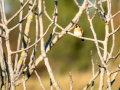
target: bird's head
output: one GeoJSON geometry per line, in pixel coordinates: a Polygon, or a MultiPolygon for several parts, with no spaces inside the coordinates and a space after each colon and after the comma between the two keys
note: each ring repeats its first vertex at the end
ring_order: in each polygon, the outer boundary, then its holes
{"type": "Polygon", "coordinates": [[[76,23],[75,28],[79,28],[81,27],[77,24],[76,23]]]}

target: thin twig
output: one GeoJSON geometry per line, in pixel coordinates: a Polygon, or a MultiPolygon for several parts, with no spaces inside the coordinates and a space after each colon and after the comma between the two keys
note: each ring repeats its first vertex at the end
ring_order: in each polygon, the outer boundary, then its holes
{"type": "MultiPolygon", "coordinates": [[[[31,12],[28,17],[27,20],[24,32],[24,35],[22,41],[22,48],[24,48],[28,47],[30,42],[29,41],[31,40],[28,39],[29,35],[30,25],[32,21],[33,16],[33,12],[31,12]]],[[[18,65],[17,63],[17,68],[16,72],[18,73],[20,68],[22,64],[23,63],[19,63],[21,61],[22,62],[23,60],[26,61],[26,59],[28,51],[27,50],[22,52],[23,54],[24,55],[21,54],[20,58],[23,58],[19,60],[18,65]]],[[[30,0],[29,3],[29,7],[28,11],[33,9],[31,8],[33,7],[31,7],[33,3],[32,0],[30,0]]],[[[35,5],[35,2],[34,3],[35,5]]]]}
{"type": "Polygon", "coordinates": [[[114,14],[111,18],[112,19],[113,18],[120,13],[120,11],[118,11],[118,12],[114,14]]]}
{"type": "MultiPolygon", "coordinates": [[[[72,33],[71,32],[67,32],[67,34],[69,34],[73,36],[78,38],[87,40],[92,41],[96,42],[95,41],[95,39],[93,39],[85,37],[78,37],[72,33]]],[[[103,44],[103,41],[99,40],[97,40],[98,42],[103,44]]]]}
{"type": "Polygon", "coordinates": [[[39,75],[38,74],[35,68],[34,71],[38,79],[41,86],[43,90],[45,90],[45,89],[44,85],[43,85],[39,75]]]}
{"type": "Polygon", "coordinates": [[[100,65],[98,62],[98,60],[96,60],[96,65],[97,63],[98,67],[103,68],[106,70],[106,68],[105,67],[100,65]]]}
{"type": "Polygon", "coordinates": [[[48,19],[58,27],[62,30],[66,31],[65,30],[65,29],[61,27],[61,26],[54,22],[55,21],[51,19],[46,10],[45,2],[43,1],[44,12],[48,19]]]}
{"type": "Polygon", "coordinates": [[[105,12],[103,8],[102,1],[103,0],[100,0],[100,7],[103,13],[104,12],[105,12]]]}
{"type": "Polygon", "coordinates": [[[24,90],[26,90],[26,86],[25,81],[24,71],[23,71],[25,66],[25,62],[23,60],[22,67],[23,67],[22,70],[23,82],[23,86],[24,90]]]}
{"type": "MultiPolygon", "coordinates": [[[[57,3],[56,5],[57,1],[58,0],[55,0],[55,8],[53,16],[55,16],[55,21],[54,19],[55,23],[57,23],[58,13],[57,3]]],[[[57,27],[55,24],[52,32],[52,36],[53,35],[57,27]]]]}
{"type": "MultiPolygon", "coordinates": [[[[106,70],[107,67],[105,63],[104,64],[104,60],[101,54],[99,46],[97,39],[97,36],[94,29],[92,21],[90,18],[89,13],[88,6],[88,2],[86,5],[86,11],[89,23],[90,23],[90,27],[92,32],[95,39],[95,43],[99,57],[102,63],[106,70]]],[[[99,90],[102,90],[104,83],[104,69],[101,69],[101,73],[100,80],[99,90]]],[[[108,70],[107,68],[107,72],[108,74],[108,70]]],[[[96,0],[96,4],[97,2],[97,0],[96,0]]],[[[106,54],[105,52],[104,56],[106,54]]],[[[103,44],[104,46],[104,43],[103,44]]],[[[105,50],[104,49],[104,51],[105,51],[105,50]]]]}
{"type": "Polygon", "coordinates": [[[109,36],[113,35],[115,33],[120,30],[120,24],[117,29],[110,33],[109,36]]]}
{"type": "Polygon", "coordinates": [[[51,79],[50,77],[50,82],[51,90],[53,90],[53,85],[51,84],[53,84],[51,79]]]}
{"type": "Polygon", "coordinates": [[[77,8],[80,8],[80,6],[78,2],[76,1],[78,0],[74,0],[75,4],[79,7],[77,8]]]}
{"type": "Polygon", "coordinates": [[[103,60],[99,47],[99,46],[96,34],[94,30],[93,24],[92,23],[92,19],[90,19],[88,7],[88,2],[86,5],[86,11],[89,23],[90,23],[90,26],[94,37],[96,46],[98,53],[99,56],[102,62],[103,63],[104,63],[103,60]]]}
{"type": "Polygon", "coordinates": [[[87,89],[92,83],[99,75],[101,73],[101,69],[99,69],[99,70],[90,80],[84,88],[83,90],[87,90],[87,89]]]}
{"type": "MultiPolygon", "coordinates": [[[[34,0],[33,6],[31,8],[25,17],[17,24],[8,30],[12,31],[13,30],[23,22],[29,15],[32,11],[34,7],[36,0],[34,0]]],[[[28,0],[28,1],[29,1],[30,0],[28,0]]]]}
{"type": "Polygon", "coordinates": [[[72,76],[71,72],[69,72],[70,82],[70,90],[73,90],[73,86],[72,85],[73,81],[72,80],[72,76]]]}
{"type": "Polygon", "coordinates": [[[111,72],[110,75],[112,74],[120,71],[120,67],[118,67],[118,69],[111,72]]]}
{"type": "MultiPolygon", "coordinates": [[[[91,5],[96,9],[97,9],[96,4],[94,4],[89,0],[88,1],[90,4],[91,5]]],[[[89,7],[89,6],[88,5],[88,7],[89,7]]]]}
{"type": "Polygon", "coordinates": [[[30,46],[24,49],[16,51],[12,51],[11,54],[18,53],[29,49],[38,43],[47,33],[49,29],[47,29],[41,38],[40,38],[34,43],[30,46]]]}
{"type": "MultiPolygon", "coordinates": [[[[101,19],[106,23],[107,22],[106,17],[104,10],[103,8],[103,11],[100,10],[98,4],[98,0],[96,0],[96,3],[97,9],[95,9],[99,12],[100,16],[101,19]]],[[[101,3],[103,2],[100,1],[100,4],[103,5],[101,3]]],[[[101,7],[102,7],[103,6],[101,6],[101,7]]]]}
{"type": "MultiPolygon", "coordinates": [[[[109,56],[108,57],[108,61],[110,56],[111,57],[113,53],[115,46],[115,34],[112,34],[112,45],[109,56]]],[[[110,19],[111,17],[110,21],[111,19],[111,28],[112,32],[116,31],[114,29],[114,25],[113,18],[111,18],[112,17],[112,13],[110,13],[110,19]]]]}
{"type": "MultiPolygon", "coordinates": [[[[109,75],[114,74],[112,77],[111,84],[112,86],[115,81],[116,77],[117,76],[119,71],[118,70],[117,72],[118,69],[119,70],[120,68],[120,63],[116,71],[114,73],[114,71],[110,73],[111,74],[109,75]]],[[[109,90],[108,86],[106,89],[107,90],[109,90]]]]}
{"type": "Polygon", "coordinates": [[[97,12],[95,11],[93,16],[92,19],[92,21],[95,17],[97,12]]]}
{"type": "Polygon", "coordinates": [[[94,64],[93,57],[93,53],[91,49],[91,59],[92,65],[93,77],[94,75],[94,64]]]}
{"type": "Polygon", "coordinates": [[[11,17],[7,22],[7,24],[13,20],[25,7],[30,0],[27,0],[23,6],[23,7],[20,8],[16,13],[16,14],[11,17]]]}
{"type": "MultiPolygon", "coordinates": [[[[42,38],[41,41],[41,53],[44,58],[45,65],[48,71],[50,77],[53,83],[53,85],[57,90],[61,90],[61,89],[56,80],[52,71],[52,69],[49,63],[49,60],[46,54],[46,52],[44,48],[44,38],[42,38]]],[[[40,26],[40,37],[44,36],[43,35],[43,23],[42,14],[39,18],[40,26]]],[[[39,13],[43,12],[42,11],[42,0],[40,0],[39,3],[39,13]]],[[[45,1],[43,1],[43,5],[45,6],[45,1]]],[[[53,22],[52,21],[52,23],[53,23],[53,22]]]]}
{"type": "Polygon", "coordinates": [[[2,10],[3,14],[2,12],[3,16],[3,20],[5,25],[7,24],[6,14],[5,13],[5,9],[4,0],[2,0],[2,10]]]}
{"type": "Polygon", "coordinates": [[[3,11],[1,3],[0,2],[0,6],[1,16],[1,22],[3,23],[0,23],[0,27],[1,25],[3,28],[4,20],[3,11]]]}
{"type": "MultiPolygon", "coordinates": [[[[96,6],[94,6],[95,4],[92,4],[88,6],[89,8],[94,7],[96,6]]],[[[102,0],[102,2],[106,2],[108,0],[102,0]]],[[[97,4],[100,4],[100,0],[99,2],[97,4]]],[[[98,7],[96,7],[96,8],[97,8],[98,7]]]]}
{"type": "Polygon", "coordinates": [[[117,58],[120,54],[120,48],[116,56],[109,58],[112,59],[117,59],[117,58]]]}
{"type": "MultiPolygon", "coordinates": [[[[22,22],[19,26],[19,33],[18,37],[17,50],[17,52],[20,48],[21,37],[22,33],[21,35],[22,29],[22,22]]],[[[16,53],[15,61],[15,65],[14,69],[15,67],[14,71],[14,73],[17,67],[18,59],[19,53],[16,53]]],[[[23,9],[20,13],[19,21],[23,20],[22,19],[23,11],[23,9]]],[[[21,7],[24,7],[22,5],[23,1],[24,0],[20,0],[21,4],[21,7]]]]}
{"type": "MultiPolygon", "coordinates": [[[[36,0],[35,9],[35,15],[36,27],[36,32],[35,43],[38,39],[38,12],[37,14],[38,7],[37,2],[36,0]]],[[[36,44],[33,49],[30,59],[30,61],[28,65],[30,66],[34,60],[36,54],[37,48],[37,44],[36,44]]]]}

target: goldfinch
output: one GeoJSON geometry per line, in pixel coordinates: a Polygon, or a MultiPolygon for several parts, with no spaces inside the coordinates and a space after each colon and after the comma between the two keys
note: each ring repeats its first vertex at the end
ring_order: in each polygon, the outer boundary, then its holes
{"type": "MultiPolygon", "coordinates": [[[[75,26],[74,33],[74,35],[78,37],[84,37],[83,29],[81,28],[80,27],[77,23],[75,26]]],[[[81,40],[84,41],[84,39],[81,40]]]]}

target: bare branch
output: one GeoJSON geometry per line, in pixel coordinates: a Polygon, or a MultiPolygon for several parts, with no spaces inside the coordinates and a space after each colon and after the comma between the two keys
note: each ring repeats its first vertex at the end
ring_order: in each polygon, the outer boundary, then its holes
{"type": "MultiPolygon", "coordinates": [[[[113,34],[112,37],[112,45],[111,50],[109,56],[110,58],[112,56],[114,48],[115,48],[115,34],[113,34]]],[[[111,19],[111,28],[112,32],[116,31],[114,29],[114,25],[113,18],[111,18],[112,17],[112,13],[110,13],[110,19],[111,17],[110,21],[111,19]]],[[[109,33],[109,35],[110,35],[110,34],[109,33]]],[[[109,59],[109,58],[108,57],[108,59],[109,59]]]]}
{"type": "MultiPolygon", "coordinates": [[[[30,77],[32,74],[34,69],[28,69],[28,72],[24,75],[25,77],[24,78],[26,82],[30,77]]],[[[23,78],[19,80],[18,79],[15,83],[15,86],[17,86],[22,83],[24,82],[23,78]]]]}
{"type": "MultiPolygon", "coordinates": [[[[0,36],[0,63],[1,77],[1,88],[2,90],[6,90],[6,75],[7,71],[4,58],[4,52],[3,54],[4,50],[3,52],[2,42],[2,38],[0,36]]],[[[0,28],[0,30],[0,35],[2,32],[0,28]]],[[[8,79],[9,79],[9,78],[8,77],[8,79]]],[[[9,82],[8,81],[8,83],[9,83],[9,82]]]]}
{"type": "Polygon", "coordinates": [[[51,90],[53,90],[53,85],[51,84],[53,84],[51,79],[50,77],[50,82],[51,90]]]}
{"type": "Polygon", "coordinates": [[[0,37],[6,38],[6,36],[2,34],[0,34],[0,37]]]}
{"type": "MultiPolygon", "coordinates": [[[[30,46],[24,49],[16,51],[12,51],[11,54],[18,53],[29,49],[35,45],[39,42],[40,42],[40,41],[47,33],[49,29],[49,26],[47,29],[41,38],[40,38],[34,43],[30,46]]],[[[52,22],[50,25],[51,27],[52,22]]]]}
{"type": "Polygon", "coordinates": [[[77,8],[80,8],[80,6],[78,2],[76,1],[78,0],[74,0],[75,4],[79,7],[77,8]]]}
{"type": "Polygon", "coordinates": [[[72,75],[70,71],[69,73],[70,81],[70,90],[73,90],[72,83],[73,83],[72,79],[72,75]]]}
{"type": "Polygon", "coordinates": [[[62,30],[66,31],[65,30],[65,29],[61,27],[61,26],[56,23],[54,23],[55,22],[51,19],[46,10],[45,2],[43,1],[44,12],[48,19],[53,23],[62,30]]]}
{"type": "Polygon", "coordinates": [[[92,19],[90,19],[88,7],[88,2],[86,5],[86,11],[89,23],[90,23],[90,27],[94,37],[96,46],[98,53],[98,54],[100,58],[102,63],[104,64],[104,62],[99,48],[99,44],[98,43],[96,34],[92,23],[92,19]]]}
{"type": "MultiPolygon", "coordinates": [[[[38,7],[37,2],[36,0],[35,9],[35,15],[36,27],[36,32],[35,43],[38,39],[38,12],[37,14],[38,7]]],[[[30,66],[34,60],[36,54],[37,48],[37,44],[36,44],[33,49],[30,59],[30,61],[28,65],[30,66]]]]}
{"type": "Polygon", "coordinates": [[[106,68],[105,67],[100,65],[98,62],[98,60],[96,60],[96,65],[97,63],[98,67],[103,68],[106,70],[106,68]]]}
{"type": "Polygon", "coordinates": [[[97,12],[95,11],[93,16],[92,19],[92,21],[95,17],[97,12]]]}
{"type": "MultiPolygon", "coordinates": [[[[54,22],[57,23],[58,14],[58,10],[56,2],[58,1],[56,0],[55,1],[55,8],[53,16],[55,17],[55,18],[54,22]]],[[[52,36],[54,34],[57,27],[56,26],[55,24],[52,32],[52,36]]]]}
{"type": "Polygon", "coordinates": [[[109,58],[112,59],[117,59],[117,58],[120,54],[120,48],[116,56],[109,58]]]}
{"type": "Polygon", "coordinates": [[[35,68],[34,71],[38,79],[43,90],[45,90],[44,85],[43,85],[39,75],[38,74],[35,68]]]}
{"type": "Polygon", "coordinates": [[[102,10],[102,12],[105,12],[102,5],[102,0],[100,0],[100,7],[102,10]]]}
{"type": "Polygon", "coordinates": [[[2,23],[0,23],[0,26],[3,27],[4,21],[4,19],[2,7],[1,3],[0,2],[0,7],[1,15],[1,19],[2,23]]]}
{"type": "Polygon", "coordinates": [[[17,11],[19,12],[15,12],[17,13],[11,17],[7,22],[7,24],[13,20],[25,7],[30,0],[27,0],[23,6],[24,7],[22,7],[17,11]]]}
{"type": "Polygon", "coordinates": [[[91,59],[92,65],[93,77],[94,75],[94,64],[93,57],[93,53],[91,49],[91,59]]]}
{"type": "Polygon", "coordinates": [[[110,18],[111,10],[111,0],[107,0],[107,5],[108,15],[107,13],[108,18],[110,18]]]}
{"type": "Polygon", "coordinates": [[[22,70],[23,82],[23,86],[24,90],[26,90],[25,80],[24,71],[23,71],[25,66],[25,62],[23,60],[22,67],[23,67],[22,70]]]}
{"type": "MultiPolygon", "coordinates": [[[[96,4],[93,4],[89,1],[88,1],[91,5],[88,6],[89,8],[94,7],[96,9],[98,8],[94,5],[96,4]]],[[[106,2],[108,0],[102,0],[102,2],[106,2]]],[[[97,4],[100,4],[100,0],[99,2],[97,4]]]]}
{"type": "MultiPolygon", "coordinates": [[[[92,50],[91,52],[91,56],[92,68],[93,76],[83,90],[87,90],[90,85],[91,85],[90,90],[93,90],[95,80],[99,75],[101,72],[100,79],[99,90],[103,89],[105,77],[105,72],[107,75],[107,83],[108,85],[107,90],[112,90],[112,85],[115,80],[117,75],[120,70],[120,64],[116,71],[109,72],[109,68],[108,70],[109,65],[108,61],[111,59],[116,59],[120,54],[120,49],[117,54],[117,55],[113,57],[112,55],[115,48],[115,33],[120,30],[120,25],[118,26],[116,30],[114,30],[114,27],[113,18],[120,13],[120,11],[119,11],[112,16],[111,9],[111,0],[100,0],[97,2],[98,0],[95,0],[95,3],[93,3],[89,0],[84,0],[82,5],[80,6],[77,0],[74,0],[75,4],[78,6],[79,10],[75,16],[68,25],[64,28],[59,24],[57,22],[58,15],[58,11],[57,7],[58,3],[57,0],[53,0],[55,1],[55,5],[52,18],[50,17],[46,10],[45,1],[42,0],[26,0],[25,4],[23,5],[27,4],[27,1],[34,1],[34,4],[29,3],[30,10],[29,11],[22,20],[23,3],[23,0],[18,0],[21,1],[21,7],[15,15],[8,20],[8,21],[4,19],[6,18],[4,11],[4,0],[2,0],[2,5],[0,5],[1,15],[1,20],[0,27],[3,28],[3,33],[4,34],[0,33],[0,39],[5,38],[6,47],[7,47],[8,62],[5,61],[3,62],[8,64],[8,68],[6,67],[6,72],[8,70],[11,72],[7,72],[8,76],[8,89],[11,90],[9,89],[15,90],[15,86],[19,85],[19,84],[23,83],[24,89],[25,90],[26,90],[25,82],[29,79],[34,71],[40,83],[41,87],[45,90],[44,86],[41,81],[40,77],[35,69],[35,68],[43,59],[49,75],[50,77],[50,84],[51,90],[53,90],[53,86],[54,87],[58,90],[62,90],[61,89],[56,80],[52,71],[52,70],[51,66],[49,62],[49,58],[47,56],[47,52],[50,51],[54,44],[61,38],[66,34],[68,34],[78,38],[87,40],[92,41],[95,43],[97,53],[100,59],[100,65],[97,61],[97,64],[100,68],[98,72],[95,75],[95,70],[92,50]],[[20,49],[21,39],[22,22],[28,17],[29,21],[30,20],[29,24],[27,21],[27,23],[24,34],[28,36],[30,34],[26,31],[30,29],[30,25],[33,17],[32,18],[33,14],[31,16],[31,14],[33,10],[35,4],[35,10],[36,28],[36,33],[35,42],[31,45],[29,47],[29,38],[26,38],[25,41],[27,43],[27,47],[25,44],[25,48],[20,49]],[[88,22],[89,22],[92,34],[93,34],[93,38],[83,37],[78,37],[74,35],[74,34],[70,32],[74,27],[75,29],[75,24],[77,24],[84,10],[86,10],[88,22]],[[104,20],[105,28],[105,38],[102,42],[102,40],[98,40],[93,24],[93,19],[94,19],[96,15],[96,11],[100,12],[100,17],[104,20]],[[20,34],[20,38],[18,42],[18,49],[15,51],[11,51],[11,44],[9,41],[10,35],[10,31],[14,30],[18,25],[20,30],[19,36],[20,34]],[[9,23],[16,17],[20,12],[20,22],[13,27],[9,29],[7,28],[9,23]],[[29,49],[33,47],[34,45],[33,51],[30,57],[30,61],[28,65],[22,65],[24,60],[24,64],[27,57],[28,48],[29,49]],[[41,10],[44,10],[44,15],[50,20],[50,24],[48,25],[46,30],[44,30],[43,20],[42,15],[43,11],[41,10]],[[49,27],[54,26],[52,31],[50,35],[52,37],[48,39],[49,43],[48,44],[46,43],[45,45],[45,36],[51,28],[49,27]],[[37,49],[37,45],[40,41],[40,47],[41,53],[36,60],[34,60],[37,49]],[[112,43],[110,52],[108,54],[108,41],[110,37],[111,35],[112,37],[112,43]],[[90,6],[96,9],[91,19],[89,13],[89,11],[90,6]],[[107,15],[106,15],[102,4],[107,1],[107,11],[108,11],[107,15]],[[17,53],[16,56],[15,65],[15,69],[13,69],[14,60],[12,60],[12,54],[14,54],[17,53]],[[62,31],[58,32],[56,30],[57,26],[62,31]],[[21,52],[23,53],[20,53],[25,55],[20,57],[19,59],[19,53],[21,52]],[[18,80],[18,79],[20,75],[23,75],[22,79],[18,80]],[[111,79],[111,75],[114,73],[112,81],[111,79]],[[27,71],[28,70],[27,74],[22,72],[27,71]],[[40,10],[36,10],[37,6],[40,10]],[[109,32],[110,28],[110,27],[111,26],[111,32],[109,32]],[[40,35],[38,35],[38,32],[40,32],[40,35]],[[43,1],[43,5],[42,6],[42,1],[43,1]],[[101,5],[99,7],[98,3],[99,4],[101,5]],[[39,21],[38,23],[38,19],[39,17],[39,21]],[[38,31],[39,29],[40,27],[40,31],[38,31]],[[39,40],[38,36],[40,36],[39,40]],[[39,12],[39,13],[36,12],[40,11],[39,12]],[[39,3],[38,5],[36,4],[39,3]],[[90,5],[87,4],[89,3],[90,5]],[[44,9],[41,8],[43,7],[44,9]],[[100,45],[102,44],[103,46],[100,45]]],[[[73,84],[71,72],[70,75],[70,90],[74,89],[73,88],[73,84]]],[[[1,52],[0,54],[1,56],[3,52],[4,53],[1,48],[1,52]]],[[[0,74],[3,74],[2,70],[0,74]]],[[[0,69],[3,70],[5,69],[0,69]]]]}
{"type": "Polygon", "coordinates": [[[111,19],[118,15],[120,12],[119,10],[118,12],[114,14],[111,18],[111,19]]]}
{"type": "Polygon", "coordinates": [[[83,90],[87,90],[87,89],[94,81],[99,75],[101,73],[101,69],[99,69],[99,70],[90,80],[84,88],[83,90]]]}
{"type": "MultiPolygon", "coordinates": [[[[94,30],[93,24],[92,24],[92,20],[90,19],[90,16],[89,16],[89,10],[88,10],[88,1],[86,5],[86,13],[87,13],[88,20],[90,24],[90,27],[93,34],[93,35],[95,39],[95,44],[97,49],[97,52],[98,52],[99,58],[100,58],[101,62],[107,71],[107,75],[108,75],[108,83],[110,87],[110,77],[109,77],[109,72],[107,68],[107,66],[106,63],[104,63],[104,60],[106,60],[106,54],[107,54],[106,48],[107,46],[106,45],[108,45],[106,44],[107,43],[107,38],[105,39],[105,42],[103,44],[104,45],[104,58],[102,57],[97,39],[97,36],[96,36],[95,30],[94,30]],[[106,47],[105,47],[106,46],[106,47]]],[[[100,85],[99,85],[99,90],[102,90],[104,84],[104,69],[101,69],[101,76],[100,76],[100,85]]],[[[97,0],[96,0],[97,3],[97,0]]],[[[108,35],[106,34],[106,35],[108,35]]]]}
{"type": "MultiPolygon", "coordinates": [[[[120,67],[120,63],[118,67],[116,71],[115,69],[115,73],[114,71],[110,73],[110,75],[115,74],[112,76],[111,85],[115,82],[115,79],[118,74],[120,67]],[[117,72],[117,70],[118,70],[118,71],[117,72]]],[[[106,89],[107,90],[109,90],[108,86],[106,89]]]]}
{"type": "MultiPolygon", "coordinates": [[[[31,12],[28,17],[27,20],[24,32],[24,35],[22,41],[22,48],[24,48],[29,47],[30,39],[28,39],[29,35],[30,26],[33,18],[33,12],[31,12]]],[[[27,50],[22,52],[18,63],[15,71],[16,71],[17,75],[19,72],[20,68],[22,64],[21,62],[26,60],[28,50],[27,52],[27,50]]],[[[31,10],[32,8],[32,4],[33,4],[32,0],[30,0],[29,3],[29,9],[27,10],[31,10]]],[[[34,1],[34,3],[35,3],[35,2],[34,1]]]]}
{"type": "MultiPolygon", "coordinates": [[[[41,39],[41,51],[42,55],[44,58],[45,65],[48,71],[50,77],[53,83],[53,85],[57,90],[61,90],[61,89],[58,84],[56,80],[52,71],[52,69],[49,63],[48,56],[47,58],[46,52],[44,48],[44,38],[41,39]]],[[[40,35],[42,38],[43,35],[43,27],[42,14],[39,18],[40,24],[40,35]]],[[[39,3],[39,13],[42,12],[42,0],[40,0],[39,3]]],[[[45,1],[43,1],[43,5],[45,8],[45,1]]],[[[53,22],[52,21],[52,23],[53,23],[53,22]]]]}
{"type": "Polygon", "coordinates": [[[120,71],[120,67],[118,67],[118,69],[114,71],[111,72],[110,75],[112,74],[120,71]]]}
{"type": "MultiPolygon", "coordinates": [[[[36,0],[34,0],[33,6],[31,8],[26,16],[17,24],[13,27],[8,30],[12,31],[13,30],[23,22],[29,15],[32,11],[35,4],[36,0]]],[[[30,0],[28,0],[28,1],[29,1],[30,0]]]]}
{"type": "MultiPolygon", "coordinates": [[[[82,39],[89,40],[90,41],[94,41],[95,43],[95,39],[93,39],[85,37],[78,37],[72,33],[70,32],[66,32],[69,34],[75,37],[82,39]]],[[[103,41],[99,40],[97,40],[98,42],[103,44],[103,41]]]]}
{"type": "MultiPolygon", "coordinates": [[[[102,19],[106,24],[106,21],[107,23],[106,16],[104,9],[101,11],[98,6],[98,0],[96,0],[96,4],[97,8],[96,10],[99,12],[101,20],[102,19]]],[[[100,1],[101,7],[102,9],[102,4],[101,0],[100,1]]]]}
{"type": "MultiPolygon", "coordinates": [[[[93,7],[96,9],[97,9],[96,4],[94,4],[89,0],[88,1],[91,5],[93,7]]],[[[89,6],[88,5],[88,7],[89,7],[89,6]]]]}
{"type": "Polygon", "coordinates": [[[117,29],[110,33],[109,36],[110,36],[117,32],[117,30],[118,32],[120,28],[120,24],[117,29]]]}
{"type": "Polygon", "coordinates": [[[6,25],[7,19],[6,18],[5,9],[4,0],[2,0],[2,11],[4,24],[6,25]]]}
{"type": "Polygon", "coordinates": [[[0,23],[0,26],[3,27],[3,24],[0,23]]]}
{"type": "MultiPolygon", "coordinates": [[[[22,33],[21,35],[22,29],[22,22],[19,26],[19,33],[17,46],[17,52],[20,48],[21,37],[22,33]]],[[[17,66],[19,53],[16,53],[15,62],[15,64],[14,69],[15,67],[14,71],[15,71],[17,66]]],[[[20,13],[19,21],[23,20],[22,19],[23,11],[23,9],[20,13]]],[[[20,0],[21,4],[21,7],[23,7],[23,3],[22,5],[23,1],[24,0],[20,0]]]]}

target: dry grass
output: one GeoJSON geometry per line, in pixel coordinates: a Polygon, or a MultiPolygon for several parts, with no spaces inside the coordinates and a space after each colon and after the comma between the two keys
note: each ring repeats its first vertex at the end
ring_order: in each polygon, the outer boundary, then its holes
{"type": "MultiPolygon", "coordinates": [[[[88,71],[80,72],[73,70],[71,71],[72,75],[73,83],[73,90],[83,90],[83,89],[87,84],[92,77],[92,70],[91,67],[88,71]]],[[[63,74],[58,73],[54,71],[53,70],[56,79],[58,83],[62,89],[63,90],[70,90],[70,83],[69,72],[67,72],[63,74]]],[[[26,90],[42,90],[42,89],[38,80],[36,76],[35,75],[34,73],[26,83],[26,90]]],[[[44,85],[46,90],[50,90],[50,79],[48,73],[39,73],[41,79],[43,84],[44,85]]],[[[118,89],[120,86],[119,82],[120,83],[119,79],[120,81],[120,75],[119,73],[112,87],[112,90],[118,90],[118,89]]],[[[118,60],[114,62],[113,65],[111,65],[109,69],[110,71],[115,70],[116,70],[116,67],[117,69],[119,63],[120,63],[120,61],[119,61],[118,60]]],[[[92,90],[98,90],[99,87],[100,75],[95,81],[94,89],[92,90]]],[[[105,73],[104,87],[103,90],[105,90],[107,86],[107,78],[105,73]]],[[[22,84],[18,86],[17,85],[16,90],[23,90],[23,86],[22,84]]],[[[90,87],[87,89],[90,90],[90,87]]],[[[1,85],[1,81],[0,83],[1,85]]],[[[56,90],[55,88],[54,90],[56,90]]]]}
{"type": "MultiPolygon", "coordinates": [[[[73,89],[76,90],[83,90],[81,89],[85,86],[92,76],[92,73],[90,72],[84,72],[86,73],[82,72],[80,73],[74,72],[72,72],[73,85],[73,89]]],[[[55,77],[58,82],[58,83],[63,90],[69,90],[70,88],[70,82],[69,73],[67,73],[63,75],[59,74],[55,74],[55,77]]],[[[39,86],[39,82],[37,78],[37,77],[34,76],[30,78],[26,83],[26,89],[29,90],[38,90],[42,89],[40,85],[39,86]]],[[[42,75],[41,78],[42,82],[45,87],[46,90],[50,90],[50,82],[49,84],[50,80],[48,76],[46,76],[42,75]]],[[[22,87],[23,89],[23,85],[20,85],[15,89],[20,90],[21,90],[22,87]]]]}
{"type": "MultiPolygon", "coordinates": [[[[92,73],[90,69],[89,71],[83,72],[78,72],[72,71],[73,86],[73,90],[82,90],[87,84],[92,77],[92,73]]],[[[58,83],[63,90],[70,90],[70,83],[69,72],[64,73],[66,74],[62,74],[56,73],[54,74],[56,79],[58,82],[58,83]]],[[[42,90],[42,89],[37,78],[38,77],[32,76],[26,83],[26,89],[29,90],[42,90]]],[[[39,74],[41,78],[42,82],[45,87],[46,90],[50,90],[50,79],[47,74],[41,75],[39,74]]],[[[119,86],[119,82],[120,77],[119,73],[114,84],[113,85],[112,89],[114,90],[118,90],[118,89],[120,85],[119,86]]],[[[97,90],[99,86],[99,78],[100,80],[99,76],[95,81],[94,89],[92,90],[97,90]]],[[[103,90],[105,90],[107,86],[107,78],[105,73],[105,77],[104,86],[103,90]]],[[[23,89],[23,85],[21,85],[15,88],[18,90],[22,90],[23,89]]],[[[114,65],[115,68],[113,68],[110,70],[115,70],[116,68],[116,64],[115,62],[114,65]]],[[[90,90],[90,87],[87,89],[90,90]]]]}

